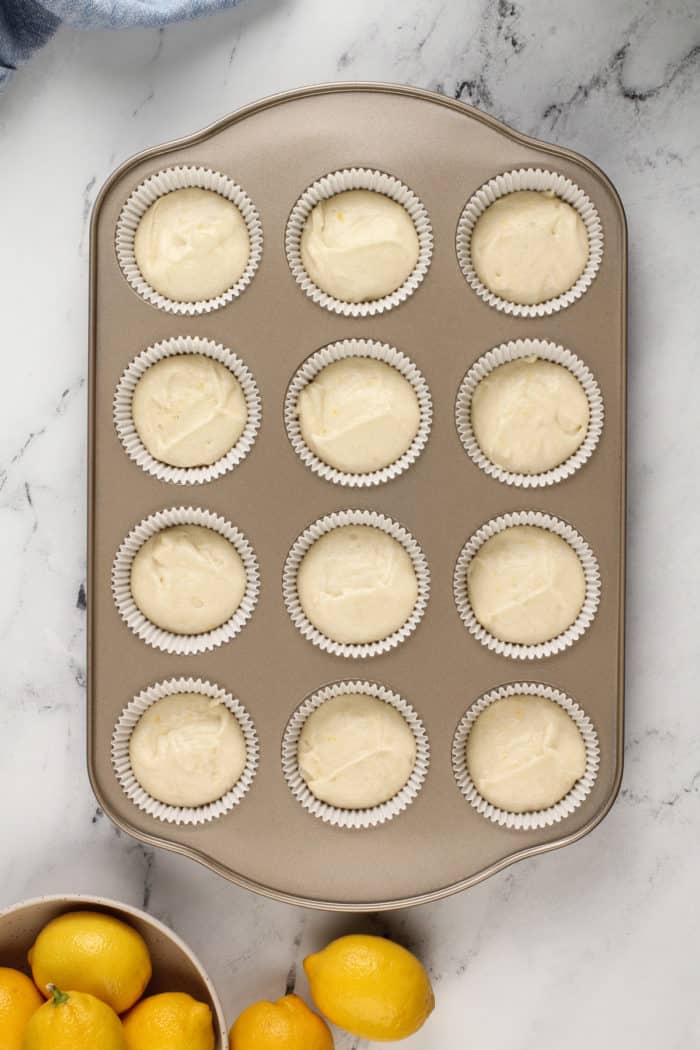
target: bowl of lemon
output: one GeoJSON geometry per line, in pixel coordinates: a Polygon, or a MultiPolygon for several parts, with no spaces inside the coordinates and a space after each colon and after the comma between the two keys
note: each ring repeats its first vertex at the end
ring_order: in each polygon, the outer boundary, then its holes
{"type": "Polygon", "coordinates": [[[225,1050],[228,1044],[225,1020],[217,994],[201,964],[181,939],[160,922],[136,908],[100,898],[56,896],[32,900],[0,912],[0,1029],[2,1050],[225,1050]]]}

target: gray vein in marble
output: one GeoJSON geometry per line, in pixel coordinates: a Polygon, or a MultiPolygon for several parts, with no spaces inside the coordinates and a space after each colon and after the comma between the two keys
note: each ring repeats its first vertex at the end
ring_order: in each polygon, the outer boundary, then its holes
{"type": "Polygon", "coordinates": [[[560,118],[584,101],[588,100],[592,93],[602,91],[612,83],[622,98],[637,105],[655,98],[670,87],[681,75],[691,69],[700,57],[700,44],[692,46],[679,61],[670,67],[664,80],[646,89],[637,89],[625,82],[625,64],[630,52],[631,45],[629,41],[614,53],[609,62],[586,82],[579,85],[569,98],[560,102],[550,103],[543,112],[543,119],[548,122],[551,129],[555,128],[560,118]]]}
{"type": "Polygon", "coordinates": [[[132,111],[132,117],[137,117],[144,107],[154,99],[155,95],[155,88],[152,87],[147,94],[136,106],[132,111]]]}
{"type": "Polygon", "coordinates": [[[493,90],[489,82],[492,69],[503,53],[503,61],[506,65],[510,54],[520,55],[526,45],[524,38],[519,35],[518,28],[522,14],[519,6],[509,0],[498,0],[495,4],[487,1],[483,8],[478,37],[479,45],[478,49],[479,63],[475,71],[469,76],[459,80],[451,92],[446,90],[444,84],[440,82],[436,85],[436,89],[444,93],[451,93],[453,97],[476,106],[493,107],[494,103],[493,90]]]}
{"type": "Polygon", "coordinates": [[[81,232],[79,248],[79,255],[84,256],[86,250],[87,234],[89,227],[89,220],[94,202],[94,190],[97,179],[97,175],[92,175],[85,185],[83,192],[81,228],[81,232]]]}
{"type": "Polygon", "coordinates": [[[700,797],[700,771],[698,769],[687,783],[683,784],[666,797],[656,798],[648,791],[635,791],[631,788],[623,787],[620,792],[620,799],[625,800],[637,805],[643,804],[648,805],[658,814],[663,808],[673,808],[680,802],[692,798],[700,797]]]}
{"type": "Polygon", "coordinates": [[[298,969],[298,955],[302,942],[306,926],[306,916],[304,912],[300,912],[297,930],[292,941],[292,960],[287,974],[284,994],[287,995],[291,994],[296,990],[298,969]]]}
{"type": "Polygon", "coordinates": [[[34,442],[45,435],[52,419],[63,414],[69,406],[74,398],[83,388],[86,382],[84,377],[81,377],[64,390],[46,422],[36,429],[31,430],[17,451],[11,457],[7,466],[0,469],[0,492],[3,490],[10,476],[12,469],[18,465],[34,442]]]}
{"type": "Polygon", "coordinates": [[[444,12],[444,4],[441,4],[428,28],[416,43],[416,52],[421,53],[428,42],[430,41],[439,25],[444,12]]]}
{"type": "Polygon", "coordinates": [[[155,49],[151,59],[151,63],[155,64],[160,57],[163,51],[165,40],[165,29],[162,27],[156,30],[157,36],[157,40],[155,49]]]}

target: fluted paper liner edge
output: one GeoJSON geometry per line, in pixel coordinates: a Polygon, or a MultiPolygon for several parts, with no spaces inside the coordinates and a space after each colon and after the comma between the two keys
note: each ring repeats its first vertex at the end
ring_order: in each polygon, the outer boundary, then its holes
{"type": "Polygon", "coordinates": [[[285,779],[293,795],[306,811],[325,822],[339,828],[354,829],[365,829],[383,824],[397,816],[407,808],[419,794],[427,774],[430,761],[430,747],[427,734],[421,720],[412,706],[402,697],[383,686],[373,682],[352,680],[333,683],[313,693],[293,713],[285,729],[282,747],[282,766],[285,779]],[[399,712],[413,733],[416,745],[416,759],[410,775],[403,787],[390,799],[376,806],[360,810],[335,807],[316,798],[307,785],[298,765],[298,747],[300,736],[307,718],[327,701],[334,697],[348,693],[375,697],[389,704],[399,712]]]}
{"type": "Polygon", "coordinates": [[[191,825],[205,824],[224,816],[242,801],[252,785],[259,763],[259,745],[253,720],[239,700],[221,687],[201,678],[179,677],[155,683],[138,693],[122,711],[113,730],[111,746],[111,759],[114,772],[124,793],[137,807],[156,819],[167,823],[191,825]],[[244,736],[246,752],[246,762],[242,773],[232,788],[217,800],[198,807],[173,806],[159,801],[141,787],[132,769],[129,752],[131,736],[142,715],[157,701],[180,693],[194,693],[214,699],[225,705],[235,718],[244,736]]]}
{"type": "Polygon", "coordinates": [[[597,733],[591,719],[577,703],[566,694],[551,686],[528,682],[521,682],[499,687],[483,695],[470,707],[457,726],[452,745],[452,766],[457,786],[466,799],[480,814],[499,826],[517,830],[531,830],[549,827],[571,815],[589,795],[597,777],[600,760],[600,751],[597,733]],[[573,720],[582,736],[586,753],[586,767],[583,775],[565,796],[552,806],[542,810],[517,813],[504,810],[490,803],[479,793],[470,776],[466,758],[466,749],[468,737],[480,714],[495,701],[515,695],[540,696],[557,703],[573,720]]]}

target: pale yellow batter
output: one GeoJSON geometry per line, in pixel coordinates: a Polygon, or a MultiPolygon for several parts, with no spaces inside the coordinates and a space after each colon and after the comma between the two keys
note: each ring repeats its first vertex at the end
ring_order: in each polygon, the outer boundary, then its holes
{"type": "Polygon", "coordinates": [[[231,789],[241,776],[246,764],[246,749],[244,736],[237,720],[224,704],[212,698],[196,694],[176,694],[159,700],[146,710],[135,727],[130,740],[130,762],[136,781],[154,798],[168,805],[194,807],[215,801],[231,789]]]}
{"type": "Polygon", "coordinates": [[[586,767],[586,750],[580,731],[570,716],[555,702],[539,696],[518,695],[497,700],[478,715],[467,740],[466,757],[469,773],[478,791],[487,801],[503,810],[518,813],[546,809],[561,800],[584,774],[586,767]]]}
{"type": "Polygon", "coordinates": [[[399,542],[378,528],[351,525],[336,528],[316,541],[303,558],[297,577],[297,585],[300,604],[309,621],[321,632],[336,642],[355,644],[375,642],[388,637],[401,627],[410,616],[418,597],[418,585],[411,558],[399,542]]]}
{"type": "Polygon", "coordinates": [[[383,700],[364,694],[342,694],[325,702],[307,718],[301,733],[298,752],[299,768],[312,793],[319,799],[333,806],[348,809],[366,809],[383,803],[398,793],[406,783],[415,764],[416,746],[414,735],[405,720],[397,710],[383,700]]]}
{"type": "Polygon", "coordinates": [[[132,413],[135,427],[143,444],[155,459],[172,466],[188,468],[212,464],[226,454],[241,436],[247,422],[247,408],[241,385],[231,371],[221,363],[204,355],[185,354],[164,358],[148,368],[138,382],[133,394],[132,413]]]}
{"type": "Polygon", "coordinates": [[[335,362],[325,367],[301,392],[298,403],[300,429],[307,445],[319,458],[332,467],[348,473],[359,474],[378,470],[396,461],[410,446],[417,433],[420,421],[420,409],[417,396],[409,381],[395,368],[383,362],[368,358],[352,357],[335,362]]]}
{"type": "Polygon", "coordinates": [[[153,289],[171,300],[185,302],[208,300],[222,294],[238,281],[245,270],[250,253],[250,243],[246,223],[235,203],[215,192],[199,188],[183,188],[168,193],[158,198],[147,210],[140,221],[135,236],[134,249],[137,266],[144,278],[153,289]]]}
{"type": "Polygon", "coordinates": [[[549,191],[516,191],[498,199],[478,218],[472,234],[471,251],[474,268],[478,277],[487,288],[504,300],[520,304],[537,304],[558,296],[569,290],[582,274],[587,264],[589,248],[585,225],[576,209],[549,191]]]}
{"type": "Polygon", "coordinates": [[[536,474],[550,470],[568,459],[580,446],[586,435],[589,418],[588,399],[579,381],[563,366],[532,356],[503,364],[480,381],[473,394],[471,413],[472,428],[480,448],[492,462],[509,471],[526,474],[536,474]]]}
{"type": "Polygon", "coordinates": [[[145,542],[134,557],[131,572],[131,589],[134,601],[145,617],[162,629],[178,634],[199,634],[213,629],[228,621],[239,605],[246,589],[246,573],[241,557],[235,548],[228,540],[212,529],[194,525],[180,525],[161,530],[145,542]]]}
{"type": "Polygon", "coordinates": [[[306,271],[317,286],[329,295],[346,302],[362,302],[380,299],[399,288],[415,268],[419,255],[419,240],[413,221],[404,207],[382,193],[365,190],[349,190],[317,203],[309,216],[301,236],[301,258],[306,271]]]}
{"type": "Polygon", "coordinates": [[[581,609],[585,596],[585,576],[580,560],[575,552],[565,540],[546,529],[530,526],[512,526],[493,536],[484,543],[470,563],[468,571],[468,595],[474,614],[479,623],[495,637],[508,643],[535,644],[555,638],[573,624],[581,609]]]}

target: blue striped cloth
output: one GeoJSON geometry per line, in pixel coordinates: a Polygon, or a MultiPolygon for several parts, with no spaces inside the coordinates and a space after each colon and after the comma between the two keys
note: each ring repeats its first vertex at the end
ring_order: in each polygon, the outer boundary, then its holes
{"type": "Polygon", "coordinates": [[[141,26],[161,26],[173,21],[189,19],[218,10],[235,6],[239,0],[0,0],[0,91],[4,86],[17,66],[28,59],[32,52],[46,43],[61,22],[82,28],[123,28],[141,26]]]}

